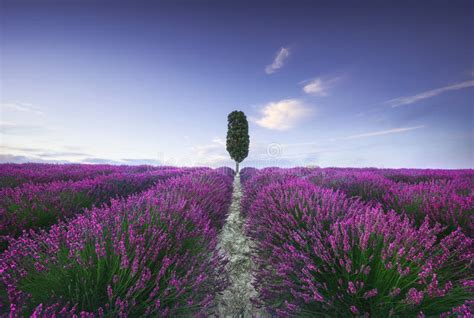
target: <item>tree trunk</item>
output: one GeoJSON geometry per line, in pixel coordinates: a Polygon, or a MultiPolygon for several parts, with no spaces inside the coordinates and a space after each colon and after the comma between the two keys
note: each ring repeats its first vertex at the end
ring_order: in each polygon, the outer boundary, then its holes
{"type": "Polygon", "coordinates": [[[240,173],[239,172],[239,162],[236,162],[236,174],[240,173]]]}

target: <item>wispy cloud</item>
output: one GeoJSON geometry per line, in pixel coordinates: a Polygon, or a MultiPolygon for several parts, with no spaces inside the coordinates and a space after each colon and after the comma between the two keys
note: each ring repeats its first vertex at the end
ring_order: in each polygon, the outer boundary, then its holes
{"type": "Polygon", "coordinates": [[[275,72],[279,69],[283,67],[287,58],[290,56],[290,52],[289,48],[281,47],[283,48],[280,48],[276,54],[276,55],[272,64],[266,66],[265,71],[267,74],[271,74],[275,72]]]}
{"type": "Polygon", "coordinates": [[[193,151],[196,156],[204,157],[213,154],[221,152],[222,149],[226,149],[225,148],[217,138],[212,141],[212,143],[204,145],[197,145],[190,147],[190,150],[193,151]]]}
{"type": "MultiPolygon", "coordinates": [[[[0,163],[25,163],[29,162],[46,163],[75,163],[98,164],[127,165],[159,165],[163,164],[160,160],[154,159],[122,159],[118,160],[96,157],[83,157],[87,155],[81,153],[53,152],[36,153],[26,154],[15,154],[7,152],[0,146],[0,163]]],[[[5,147],[7,148],[16,149],[13,147],[5,147]]]]}
{"type": "Polygon", "coordinates": [[[295,99],[287,99],[276,102],[272,102],[265,105],[261,111],[262,117],[254,120],[256,124],[267,129],[280,130],[287,130],[293,127],[312,114],[314,110],[305,105],[301,100],[295,99]]]}
{"type": "Polygon", "coordinates": [[[443,87],[434,89],[410,96],[400,97],[386,101],[385,103],[393,107],[397,107],[414,103],[429,98],[434,97],[441,94],[446,92],[451,91],[472,87],[474,86],[474,79],[466,81],[443,87]]]}
{"type": "Polygon", "coordinates": [[[0,153],[7,154],[13,157],[16,156],[27,158],[29,161],[48,162],[55,162],[57,161],[66,162],[71,160],[76,161],[84,157],[90,156],[89,154],[79,151],[72,151],[67,149],[61,148],[53,149],[35,148],[18,146],[14,146],[0,145],[0,153]]]}
{"type": "Polygon", "coordinates": [[[209,166],[213,167],[226,166],[231,166],[231,167],[235,164],[232,160],[228,155],[211,155],[213,156],[206,157],[202,157],[196,158],[194,162],[192,162],[191,166],[209,166]]]}
{"type": "Polygon", "coordinates": [[[40,125],[18,124],[11,123],[7,122],[0,122],[0,132],[1,134],[10,135],[26,135],[39,134],[44,133],[49,131],[50,130],[46,127],[40,125]]]}
{"type": "Polygon", "coordinates": [[[69,147],[70,146],[58,147],[55,149],[35,148],[19,146],[0,145],[0,163],[10,162],[13,163],[36,162],[43,163],[78,163],[101,164],[126,165],[161,165],[165,163],[158,158],[131,158],[113,159],[105,157],[95,156],[87,152],[81,151],[81,148],[69,147]]]}
{"type": "Polygon", "coordinates": [[[214,138],[210,144],[204,145],[197,145],[190,148],[193,153],[192,160],[191,162],[186,162],[186,165],[198,166],[202,165],[206,166],[211,166],[215,167],[219,166],[232,164],[232,161],[227,153],[225,146],[225,141],[220,138],[214,138]]]}
{"type": "Polygon", "coordinates": [[[212,142],[219,145],[224,146],[226,145],[226,141],[224,139],[216,137],[216,138],[213,139],[212,142]]]}
{"type": "Polygon", "coordinates": [[[80,163],[93,164],[107,164],[116,165],[125,164],[122,162],[110,159],[100,158],[93,157],[89,157],[81,160],[80,163]]]}
{"type": "Polygon", "coordinates": [[[387,130],[372,132],[360,134],[348,136],[342,139],[354,139],[365,138],[383,135],[400,133],[413,130],[420,129],[426,127],[423,125],[419,126],[411,127],[406,127],[398,128],[387,130]]]}
{"type": "Polygon", "coordinates": [[[135,159],[122,159],[127,165],[131,164],[132,165],[161,165],[162,163],[162,161],[157,159],[147,158],[139,159],[133,158],[135,159]]]}
{"type": "Polygon", "coordinates": [[[308,94],[316,96],[321,96],[321,97],[329,95],[328,94],[328,90],[333,87],[336,82],[341,78],[337,77],[328,79],[325,79],[321,77],[317,78],[315,78],[309,81],[306,81],[302,83],[306,83],[303,88],[303,91],[308,94]]]}
{"type": "Polygon", "coordinates": [[[11,151],[18,152],[25,152],[29,153],[30,152],[34,153],[35,152],[42,151],[41,149],[28,147],[22,147],[12,146],[0,145],[0,152],[4,152],[5,153],[11,151]]]}
{"type": "Polygon", "coordinates": [[[89,154],[81,152],[61,151],[48,151],[50,150],[42,152],[37,153],[38,156],[42,158],[51,158],[56,159],[66,157],[82,157],[89,156],[89,154]]]}
{"type": "Polygon", "coordinates": [[[5,102],[0,104],[2,109],[7,109],[15,111],[33,113],[38,115],[42,115],[43,113],[39,107],[34,105],[30,103],[18,102],[5,102]]]}
{"type": "Polygon", "coordinates": [[[55,164],[64,163],[71,163],[71,161],[65,160],[45,160],[38,157],[34,157],[21,155],[6,154],[0,153],[0,163],[26,163],[30,162],[43,163],[57,163],[55,164]]]}

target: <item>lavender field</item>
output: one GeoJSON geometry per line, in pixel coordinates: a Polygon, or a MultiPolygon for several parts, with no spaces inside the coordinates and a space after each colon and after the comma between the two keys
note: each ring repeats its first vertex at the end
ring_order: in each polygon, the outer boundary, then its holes
{"type": "Polygon", "coordinates": [[[269,168],[261,170],[247,168],[241,172],[244,194],[242,210],[247,220],[247,233],[255,243],[254,260],[255,264],[254,285],[258,293],[258,301],[271,315],[313,317],[326,316],[417,317],[431,316],[452,317],[471,317],[473,302],[473,192],[473,171],[422,170],[342,169],[313,169],[301,168],[287,169],[269,168]]]}
{"type": "Polygon", "coordinates": [[[0,318],[139,318],[143,317],[254,318],[432,318],[474,318],[474,0],[373,1],[275,0],[246,1],[232,0],[0,0],[0,318]]]}
{"type": "Polygon", "coordinates": [[[324,168],[245,168],[237,175],[231,168],[181,168],[144,166],[5,164],[0,166],[0,228],[1,242],[0,269],[0,316],[21,317],[144,317],[242,316],[283,317],[439,317],[472,317],[474,293],[473,203],[474,171],[465,170],[361,169],[324,168]]]}

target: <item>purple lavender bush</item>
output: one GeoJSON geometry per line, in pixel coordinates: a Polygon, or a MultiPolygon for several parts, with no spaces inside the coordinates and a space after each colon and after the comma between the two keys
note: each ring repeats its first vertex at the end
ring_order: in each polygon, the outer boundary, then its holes
{"type": "Polygon", "coordinates": [[[464,179],[470,182],[472,188],[474,184],[474,174],[473,170],[468,169],[460,170],[444,170],[422,169],[381,169],[376,171],[379,174],[393,181],[398,183],[398,182],[414,184],[425,182],[436,181],[441,180],[446,181],[460,179],[464,179]]]}
{"type": "Polygon", "coordinates": [[[242,172],[244,178],[243,187],[243,191],[244,195],[241,202],[241,211],[244,216],[246,216],[252,202],[258,194],[263,186],[277,182],[284,183],[288,180],[301,178],[311,173],[311,169],[303,168],[282,169],[280,168],[267,168],[255,171],[245,168],[242,172]]]}
{"type": "Polygon", "coordinates": [[[240,180],[242,185],[245,185],[248,180],[255,174],[258,172],[258,169],[251,167],[246,167],[242,169],[241,169],[239,173],[240,175],[240,180]]]}
{"type": "Polygon", "coordinates": [[[158,169],[162,170],[169,167],[135,166],[92,165],[82,164],[47,164],[29,163],[27,164],[0,164],[0,188],[15,187],[27,183],[47,183],[55,181],[76,181],[93,178],[100,176],[108,175],[114,173],[139,173],[146,172],[158,169]]]}
{"type": "Polygon", "coordinates": [[[167,169],[135,174],[120,173],[77,181],[62,181],[43,184],[25,184],[21,187],[0,189],[0,240],[4,249],[6,237],[16,237],[24,231],[31,229],[47,228],[61,220],[72,216],[86,208],[97,206],[107,203],[113,198],[124,197],[134,193],[140,192],[152,186],[157,182],[184,173],[181,169],[171,170],[167,169]]]}
{"type": "Polygon", "coordinates": [[[321,186],[341,190],[349,196],[352,197],[358,197],[367,202],[380,202],[386,193],[390,189],[393,184],[393,182],[371,171],[361,170],[363,171],[355,171],[351,169],[340,169],[338,170],[333,170],[328,173],[323,171],[317,171],[308,177],[308,179],[321,186]]]}
{"type": "Polygon", "coordinates": [[[220,167],[213,170],[220,173],[221,174],[232,177],[232,179],[235,175],[235,171],[231,168],[227,167],[220,167]]]}
{"type": "MultiPolygon", "coordinates": [[[[197,176],[184,176],[181,182],[178,177],[170,182],[170,189],[175,190],[178,184],[182,187],[178,194],[166,188],[165,183],[160,183],[157,187],[139,195],[134,195],[126,200],[114,200],[110,207],[95,208],[80,215],[66,223],[55,224],[48,232],[28,233],[11,242],[9,247],[0,257],[0,280],[6,293],[1,300],[3,306],[1,310],[13,317],[31,315],[37,317],[66,316],[97,317],[155,316],[162,317],[191,316],[212,312],[213,298],[226,287],[228,282],[224,268],[226,261],[216,250],[216,230],[211,223],[206,208],[214,205],[212,201],[221,202],[222,198],[216,196],[225,193],[217,191],[199,191],[212,177],[203,177],[202,172],[196,172],[197,176]],[[188,200],[189,193],[198,193],[202,197],[198,200],[188,200]],[[200,202],[208,202],[201,206],[200,202]]],[[[216,172],[208,172],[204,175],[219,174],[216,172]]],[[[227,183],[232,179],[225,178],[227,183]]]]}
{"type": "Polygon", "coordinates": [[[171,196],[180,197],[184,198],[188,201],[199,205],[209,218],[213,227],[217,229],[221,229],[225,221],[231,201],[233,176],[229,174],[229,171],[223,171],[222,169],[208,170],[199,172],[184,176],[174,178],[160,183],[155,187],[154,191],[171,196]]]}
{"type": "Polygon", "coordinates": [[[414,220],[417,225],[423,223],[426,217],[433,223],[439,223],[445,227],[445,232],[448,233],[460,227],[466,235],[474,236],[474,194],[471,190],[469,194],[465,191],[459,191],[460,187],[465,189],[465,183],[453,181],[433,181],[414,184],[394,184],[381,201],[385,207],[407,215],[414,220]]]}
{"type": "MultiPolygon", "coordinates": [[[[444,233],[448,234],[460,227],[468,235],[473,236],[474,208],[472,186],[466,173],[434,170],[428,176],[433,175],[437,176],[433,181],[425,182],[419,182],[415,184],[402,182],[396,183],[383,177],[380,172],[368,170],[341,169],[325,171],[322,169],[311,174],[306,178],[318,185],[340,190],[352,197],[358,197],[365,201],[376,205],[380,204],[387,210],[393,209],[402,215],[407,215],[414,220],[415,224],[419,227],[424,221],[427,216],[432,224],[439,223],[445,227],[444,233]]],[[[413,173],[403,172],[409,176],[413,175],[418,176],[417,170],[407,170],[413,173]]],[[[424,172],[419,179],[423,180],[428,175],[424,172]]]]}
{"type": "Polygon", "coordinates": [[[272,314],[278,316],[299,316],[314,317],[330,315],[345,317],[349,316],[398,317],[469,314],[470,299],[474,297],[472,276],[473,256],[473,241],[458,230],[444,237],[438,236],[444,229],[440,226],[430,226],[427,220],[418,229],[409,218],[391,211],[386,213],[379,207],[363,204],[359,201],[347,198],[343,193],[318,187],[306,180],[289,180],[285,182],[276,182],[261,189],[252,202],[248,214],[248,233],[255,241],[256,247],[254,259],[256,266],[254,285],[259,294],[258,301],[272,314]]]}

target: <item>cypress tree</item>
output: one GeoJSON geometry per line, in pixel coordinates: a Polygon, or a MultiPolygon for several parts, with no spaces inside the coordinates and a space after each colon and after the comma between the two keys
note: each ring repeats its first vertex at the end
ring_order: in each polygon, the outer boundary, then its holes
{"type": "Polygon", "coordinates": [[[226,148],[229,153],[231,158],[236,162],[236,173],[240,172],[239,171],[239,164],[248,156],[249,146],[248,122],[245,115],[242,111],[232,111],[228,116],[228,128],[226,142],[226,148]]]}

